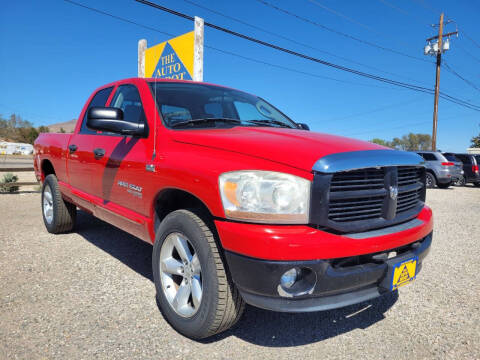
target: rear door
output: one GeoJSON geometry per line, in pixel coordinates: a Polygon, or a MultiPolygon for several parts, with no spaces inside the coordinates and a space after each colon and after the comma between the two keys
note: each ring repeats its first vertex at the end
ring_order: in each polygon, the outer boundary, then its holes
{"type": "Polygon", "coordinates": [[[99,106],[105,106],[113,90],[113,86],[99,90],[91,99],[90,102],[84,112],[80,127],[71,137],[68,147],[68,160],[67,164],[68,178],[69,183],[72,187],[73,192],[82,197],[87,197],[94,193],[92,180],[94,176],[93,167],[95,161],[93,152],[96,135],[96,131],[87,128],[86,123],[88,110],[92,107],[99,106]]]}
{"type": "MultiPolygon", "coordinates": [[[[145,137],[138,137],[107,133],[100,133],[95,136],[94,152],[104,155],[95,157],[95,175],[93,179],[94,195],[102,199],[103,205],[98,209],[100,217],[138,236],[143,237],[142,219],[148,217],[143,194],[149,174],[146,170],[146,161],[151,159],[153,150],[152,141],[145,137]]],[[[125,121],[138,123],[143,122],[148,130],[146,118],[139,92],[136,86],[132,84],[122,84],[117,87],[108,107],[120,108],[123,112],[125,121]]]]}

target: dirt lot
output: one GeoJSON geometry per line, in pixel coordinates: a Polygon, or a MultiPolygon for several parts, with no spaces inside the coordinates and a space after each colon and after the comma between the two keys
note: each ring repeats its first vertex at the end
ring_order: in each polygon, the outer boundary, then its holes
{"type": "Polygon", "coordinates": [[[80,213],[76,233],[54,236],[45,232],[40,213],[40,194],[0,195],[0,359],[64,359],[71,358],[174,359],[294,358],[420,359],[425,358],[480,359],[480,282],[478,276],[480,261],[480,188],[467,187],[444,190],[428,190],[428,203],[433,208],[436,222],[432,250],[417,281],[399,290],[399,296],[391,295],[362,304],[332,311],[296,315],[276,313],[249,307],[239,324],[231,330],[205,342],[195,342],[183,337],[170,328],[157,309],[151,271],[151,246],[84,213],[80,213]]]}

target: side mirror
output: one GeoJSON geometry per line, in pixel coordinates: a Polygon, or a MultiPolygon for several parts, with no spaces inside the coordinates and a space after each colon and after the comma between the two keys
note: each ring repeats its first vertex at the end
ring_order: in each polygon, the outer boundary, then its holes
{"type": "Polygon", "coordinates": [[[106,131],[120,134],[141,136],[145,134],[145,125],[142,123],[138,124],[129,122],[123,120],[123,112],[120,108],[98,107],[92,107],[88,110],[87,117],[87,127],[94,130],[106,131]]]}
{"type": "Polygon", "coordinates": [[[310,129],[308,125],[304,123],[297,123],[299,129],[305,130],[309,131],[310,129]]]}

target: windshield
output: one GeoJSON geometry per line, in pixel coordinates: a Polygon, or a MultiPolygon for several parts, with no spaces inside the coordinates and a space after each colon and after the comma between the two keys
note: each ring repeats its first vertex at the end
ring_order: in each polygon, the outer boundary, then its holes
{"type": "Polygon", "coordinates": [[[233,126],[237,125],[246,126],[268,126],[298,128],[296,124],[278,110],[259,97],[235,90],[203,84],[164,82],[150,82],[153,96],[156,97],[157,104],[166,125],[170,127],[183,126],[195,126],[196,128],[233,126]],[[236,119],[239,123],[216,121],[223,119],[236,119]],[[210,122],[192,121],[193,120],[210,119],[215,120],[210,122]]]}

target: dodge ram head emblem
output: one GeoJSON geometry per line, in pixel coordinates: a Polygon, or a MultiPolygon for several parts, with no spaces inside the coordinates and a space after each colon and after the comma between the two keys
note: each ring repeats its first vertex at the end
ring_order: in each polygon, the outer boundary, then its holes
{"type": "Polygon", "coordinates": [[[394,186],[390,186],[389,189],[390,198],[395,201],[397,199],[398,195],[398,187],[394,186]]]}

